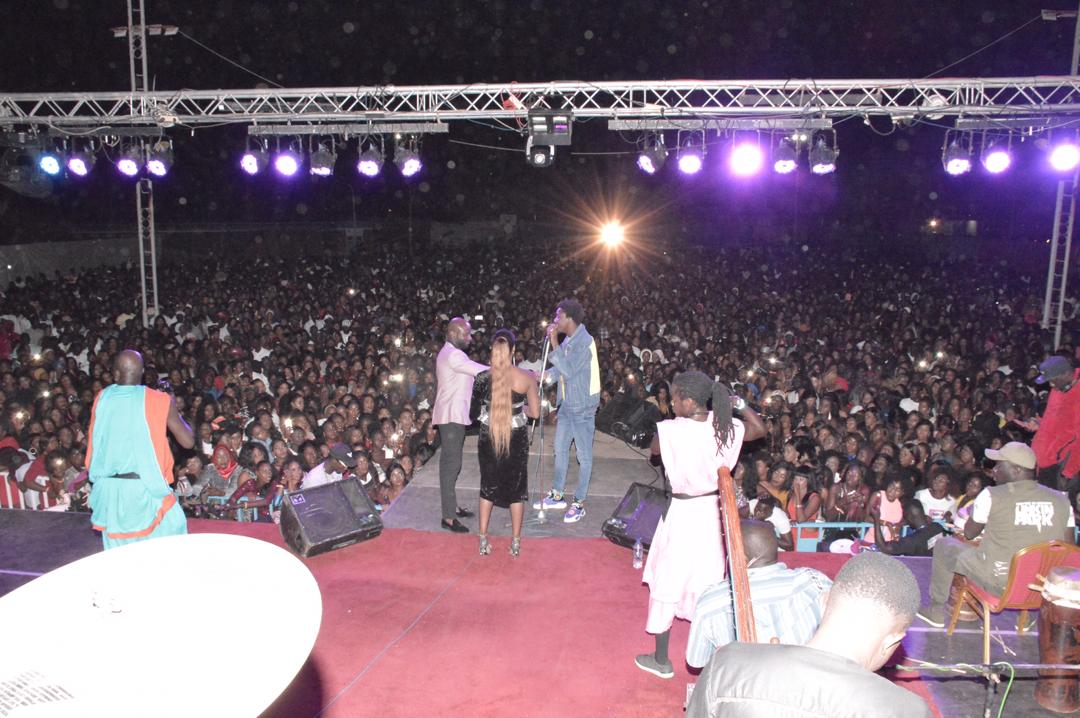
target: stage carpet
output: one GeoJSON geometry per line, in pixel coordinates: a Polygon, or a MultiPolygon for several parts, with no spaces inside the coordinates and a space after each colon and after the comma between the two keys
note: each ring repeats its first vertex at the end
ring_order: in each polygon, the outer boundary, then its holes
{"type": "MultiPolygon", "coordinates": [[[[672,632],[671,649],[677,672],[672,680],[660,680],[635,668],[632,657],[652,649],[652,638],[644,632],[648,592],[631,564],[631,553],[603,539],[526,539],[518,559],[507,555],[508,538],[496,537],[492,556],[479,557],[474,536],[390,528],[374,540],[305,560],[323,591],[323,624],[309,662],[282,696],[264,715],[268,718],[392,716],[599,716],[652,717],[681,715],[687,684],[695,680],[683,661],[689,625],[678,620],[672,632]]],[[[246,631],[273,631],[274,626],[246,626],[243,606],[191,607],[190,615],[215,615],[213,622],[194,621],[190,640],[205,640],[210,651],[216,641],[242,641],[246,631]]],[[[192,520],[191,532],[241,533],[282,545],[274,525],[192,520]]],[[[787,565],[811,565],[833,577],[844,559],[828,555],[783,554],[787,565]]],[[[919,679],[904,679],[899,682],[934,705],[925,685],[919,679]]],[[[280,620],[288,622],[290,606],[281,605],[280,620]]]]}

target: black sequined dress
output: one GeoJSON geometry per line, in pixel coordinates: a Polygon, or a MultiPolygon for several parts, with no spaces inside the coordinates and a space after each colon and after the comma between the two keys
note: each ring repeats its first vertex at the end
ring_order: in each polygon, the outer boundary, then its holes
{"type": "Polygon", "coordinates": [[[480,421],[480,432],[478,442],[478,453],[481,478],[480,497],[506,509],[510,504],[528,501],[527,470],[529,443],[528,426],[524,413],[525,395],[512,392],[512,427],[509,451],[505,456],[497,456],[491,438],[488,424],[489,418],[491,382],[490,370],[476,375],[472,398],[472,413],[474,421],[480,421]]]}

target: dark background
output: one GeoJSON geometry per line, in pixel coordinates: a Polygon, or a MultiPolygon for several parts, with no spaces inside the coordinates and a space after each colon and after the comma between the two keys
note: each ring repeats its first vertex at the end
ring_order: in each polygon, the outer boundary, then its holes
{"type": "MultiPolygon", "coordinates": [[[[1069,9],[1065,0],[956,2],[817,1],[697,2],[540,0],[422,2],[202,1],[148,0],[148,22],[178,25],[184,33],[285,87],[565,80],[856,78],[924,78],[1037,16],[1041,8],[1069,9]]],[[[680,178],[672,165],[653,178],[635,169],[633,138],[606,131],[606,120],[575,124],[573,148],[562,148],[553,167],[539,171],[525,165],[523,137],[487,123],[452,124],[450,135],[424,139],[424,171],[408,183],[388,167],[377,181],[358,178],[346,153],[332,179],[245,177],[237,167],[247,128],[175,129],[177,163],[167,179],[155,183],[157,222],[286,221],[391,220],[406,213],[410,198],[418,220],[495,219],[501,212],[558,224],[585,211],[649,214],[648,227],[662,233],[677,225],[734,232],[752,222],[778,234],[842,234],[862,243],[917,232],[931,215],[948,220],[977,219],[981,235],[1042,242],[1050,234],[1055,179],[1043,170],[1044,154],[1027,142],[1010,173],[988,178],[978,165],[968,177],[949,178],[939,163],[944,128],[926,125],[894,130],[880,117],[871,129],[859,117],[838,124],[840,159],[833,177],[768,175],[746,183],[727,178],[718,152],[706,159],[706,170],[696,178],[680,178]],[[497,146],[508,151],[471,147],[453,141],[497,146]]],[[[126,41],[113,38],[108,28],[126,23],[126,4],[118,0],[49,0],[12,4],[0,31],[0,92],[118,91],[129,88],[126,41]]],[[[56,180],[51,197],[34,200],[0,189],[0,243],[55,239],[55,229],[135,224],[131,183],[101,161],[90,178],[56,180]]],[[[1001,42],[947,70],[941,76],[1025,76],[1068,73],[1074,23],[1036,21],[1001,42]]],[[[259,87],[267,85],[181,36],[149,38],[150,72],[156,90],[259,87]]]]}

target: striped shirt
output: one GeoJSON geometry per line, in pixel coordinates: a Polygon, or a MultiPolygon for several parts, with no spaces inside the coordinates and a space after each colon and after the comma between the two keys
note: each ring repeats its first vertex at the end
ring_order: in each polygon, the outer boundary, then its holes
{"type": "MultiPolygon", "coordinates": [[[[812,636],[820,622],[824,606],[824,596],[833,583],[822,573],[810,568],[789,569],[782,562],[748,570],[751,597],[758,642],[767,643],[776,636],[781,644],[804,645],[812,636]]],[[[699,597],[687,647],[686,660],[690,666],[699,668],[705,666],[716,649],[735,640],[730,584],[725,580],[706,589],[699,597]]]]}

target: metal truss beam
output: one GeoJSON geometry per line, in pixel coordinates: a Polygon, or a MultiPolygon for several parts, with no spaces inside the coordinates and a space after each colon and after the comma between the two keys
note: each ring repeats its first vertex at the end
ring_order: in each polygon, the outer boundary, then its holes
{"type": "Polygon", "coordinates": [[[297,125],[252,125],[247,132],[252,136],[290,136],[329,135],[358,136],[398,134],[409,135],[444,134],[449,133],[449,125],[445,123],[422,122],[404,123],[394,123],[375,122],[360,124],[332,124],[324,123],[297,125]]]}
{"type": "Polygon", "coordinates": [[[614,131],[660,131],[664,130],[707,131],[757,130],[762,131],[823,130],[831,129],[833,125],[832,119],[808,118],[801,119],[698,119],[676,120],[608,120],[608,129],[614,131]]]}
{"type": "Polygon", "coordinates": [[[180,90],[171,92],[0,94],[0,127],[51,125],[58,127],[207,125],[224,123],[349,122],[445,122],[459,120],[526,118],[530,110],[549,109],[570,112],[576,118],[639,119],[836,117],[862,114],[897,118],[955,116],[1008,117],[1080,112],[1080,76],[1042,76],[1022,78],[740,81],[568,82],[397,87],[393,86],[247,90],[180,90]]]}

